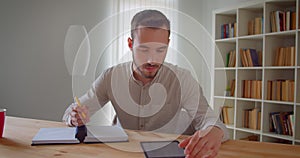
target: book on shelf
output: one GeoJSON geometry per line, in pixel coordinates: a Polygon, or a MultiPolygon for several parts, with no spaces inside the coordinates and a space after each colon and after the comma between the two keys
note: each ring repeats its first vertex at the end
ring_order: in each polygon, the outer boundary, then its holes
{"type": "Polygon", "coordinates": [[[236,35],[237,25],[235,21],[234,23],[230,23],[221,25],[221,39],[230,38],[236,37],[236,35]]]}
{"type": "Polygon", "coordinates": [[[293,112],[271,112],[269,116],[270,117],[269,121],[270,119],[269,131],[272,132],[277,133],[275,134],[288,135],[293,136],[294,124],[294,122],[290,119],[294,117],[294,116],[293,112]]]}
{"type": "Polygon", "coordinates": [[[257,130],[260,130],[261,128],[261,111],[258,111],[257,116],[257,130]]]}
{"type": "Polygon", "coordinates": [[[295,66],[295,47],[293,46],[289,47],[281,47],[277,48],[277,50],[275,54],[275,58],[273,66],[295,66]]]}
{"type": "Polygon", "coordinates": [[[248,62],[249,65],[247,66],[252,67],[253,67],[253,59],[252,58],[250,49],[246,49],[246,53],[245,51],[246,55],[246,58],[248,62]]]}
{"type": "MultiPolygon", "coordinates": [[[[53,144],[77,144],[81,142],[76,138],[75,139],[76,132],[76,128],[74,127],[65,127],[61,128],[41,128],[33,138],[32,141],[32,145],[53,144]]],[[[87,132],[86,136],[84,140],[84,143],[94,143],[98,142],[98,143],[119,142],[128,141],[128,136],[122,128],[117,126],[86,126],[87,128],[87,132]]]]}
{"type": "Polygon", "coordinates": [[[291,11],[286,11],[286,22],[285,20],[286,23],[285,24],[286,28],[285,26],[286,30],[287,31],[291,30],[291,24],[290,26],[291,20],[291,11]]]}
{"type": "Polygon", "coordinates": [[[290,23],[290,26],[291,30],[296,30],[296,12],[291,12],[291,16],[290,21],[291,19],[290,23]]]}
{"type": "Polygon", "coordinates": [[[253,141],[259,141],[259,136],[257,135],[252,135],[242,138],[240,138],[240,140],[253,141]]]}
{"type": "Polygon", "coordinates": [[[296,83],[292,80],[290,80],[288,87],[288,97],[287,95],[288,101],[294,101],[294,96],[295,88],[294,90],[295,84],[296,83]]]}
{"type": "Polygon", "coordinates": [[[245,109],[247,110],[243,110],[243,121],[242,126],[245,128],[249,128],[249,109],[245,109]]]}
{"type": "Polygon", "coordinates": [[[262,34],[263,32],[263,17],[257,17],[253,19],[248,21],[248,35],[262,34]]]}
{"type": "Polygon", "coordinates": [[[267,100],[272,100],[272,81],[268,80],[267,83],[267,100]]]}
{"type": "Polygon", "coordinates": [[[262,52],[251,48],[241,48],[240,51],[241,62],[243,67],[251,67],[256,66],[254,67],[261,66],[262,66],[262,52]]]}
{"type": "Polygon", "coordinates": [[[231,97],[233,97],[235,94],[235,79],[231,80],[230,80],[226,89],[224,92],[224,96],[231,97]]]}
{"type": "Polygon", "coordinates": [[[235,80],[231,80],[230,83],[231,81],[230,86],[230,95],[233,96],[234,96],[235,92],[235,80]]]}
{"type": "Polygon", "coordinates": [[[234,50],[230,51],[228,54],[227,52],[226,59],[226,67],[235,67],[236,59],[236,52],[237,51],[234,50]]]}
{"type": "Polygon", "coordinates": [[[281,80],[277,80],[279,81],[276,81],[276,93],[275,91],[276,95],[276,100],[280,101],[281,100],[282,92],[282,88],[281,90],[282,86],[282,83],[281,85],[282,81],[281,80]]]}
{"type": "Polygon", "coordinates": [[[294,114],[290,114],[289,116],[288,114],[288,120],[290,124],[291,130],[292,136],[295,129],[295,118],[294,114]]]}
{"type": "Polygon", "coordinates": [[[288,11],[290,10],[284,11],[279,10],[275,11],[272,11],[270,14],[270,15],[271,32],[277,32],[284,31],[295,30],[296,28],[296,12],[294,11],[288,11]]]}
{"type": "Polygon", "coordinates": [[[278,81],[271,81],[271,100],[277,100],[276,96],[277,92],[277,86],[276,82],[278,81]]]}
{"type": "Polygon", "coordinates": [[[254,108],[252,109],[244,109],[243,112],[243,126],[244,128],[248,128],[256,130],[260,130],[261,122],[261,112],[259,108],[254,108]]]}
{"type": "MultiPolygon", "coordinates": [[[[298,96],[299,66],[299,41],[300,8],[299,1],[292,1],[284,2],[280,1],[273,1],[263,2],[255,4],[243,5],[239,7],[230,7],[216,10],[213,17],[215,26],[213,31],[215,39],[220,49],[213,52],[222,51],[223,60],[226,64],[225,68],[219,68],[221,64],[215,63],[214,73],[218,75],[221,69],[226,71],[229,76],[225,82],[227,84],[226,91],[228,95],[234,97],[221,97],[225,87],[221,88],[215,87],[214,96],[213,101],[217,103],[225,99],[226,106],[232,106],[238,109],[234,109],[234,127],[226,125],[232,131],[231,135],[232,139],[240,139],[248,136],[254,133],[265,142],[274,142],[278,138],[282,138],[278,141],[286,141],[292,144],[299,144],[298,139],[299,128],[295,126],[298,120],[294,115],[298,111],[298,96]],[[220,40],[220,25],[234,21],[238,22],[237,38],[220,40]],[[231,63],[230,54],[230,50],[236,50],[236,68],[230,68],[231,63]],[[236,79],[235,88],[233,89],[233,79],[236,79]],[[291,110],[294,114],[285,114],[291,110]],[[233,90],[237,90],[236,92],[230,92],[233,90]]],[[[221,113],[225,119],[225,124],[229,124],[228,111],[225,106],[221,113]]],[[[218,86],[220,79],[215,78],[214,86],[218,86]]],[[[229,36],[223,33],[223,39],[229,36]]],[[[221,60],[216,56],[214,61],[221,60]]]]}
{"type": "Polygon", "coordinates": [[[220,118],[222,122],[223,121],[224,124],[228,125],[232,125],[234,122],[234,108],[231,106],[224,106],[222,107],[221,108],[220,118]]]}
{"type": "Polygon", "coordinates": [[[267,83],[267,100],[271,100],[284,101],[293,102],[294,100],[294,89],[295,83],[294,85],[294,80],[268,80],[267,83]]]}
{"type": "Polygon", "coordinates": [[[244,98],[250,98],[261,99],[262,97],[262,81],[260,80],[243,80],[242,82],[243,86],[242,93],[244,98]]]}
{"type": "Polygon", "coordinates": [[[246,54],[243,49],[240,49],[240,56],[243,68],[244,67],[248,67],[249,66],[248,61],[246,55],[246,54]]]}

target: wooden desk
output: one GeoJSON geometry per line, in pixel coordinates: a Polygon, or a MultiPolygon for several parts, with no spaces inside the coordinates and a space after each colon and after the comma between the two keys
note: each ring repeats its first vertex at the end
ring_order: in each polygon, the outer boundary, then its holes
{"type": "MultiPolygon", "coordinates": [[[[0,139],[0,157],[11,158],[16,158],[20,157],[25,158],[41,158],[39,157],[47,158],[54,157],[61,158],[65,157],[76,158],[90,158],[94,157],[109,158],[124,158],[128,157],[133,158],[145,157],[141,150],[139,142],[147,140],[170,140],[175,135],[163,134],[156,134],[149,132],[142,132],[127,130],[129,137],[129,142],[102,144],[82,144],[60,145],[51,145],[31,146],[31,140],[40,128],[47,127],[65,127],[64,123],[49,121],[11,117],[6,117],[6,122],[5,127],[4,138],[0,139]]],[[[222,145],[218,157],[222,158],[237,157],[247,158],[253,157],[257,158],[262,157],[300,157],[300,146],[285,145],[281,144],[265,143],[242,141],[236,141],[230,140],[223,144],[222,145]]],[[[180,136],[179,140],[184,139],[184,136],[180,136]]]]}

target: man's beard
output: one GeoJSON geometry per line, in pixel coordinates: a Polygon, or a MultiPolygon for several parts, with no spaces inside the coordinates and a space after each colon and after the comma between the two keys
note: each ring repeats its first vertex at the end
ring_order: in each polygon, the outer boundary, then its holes
{"type": "Polygon", "coordinates": [[[136,66],[139,73],[142,77],[149,79],[153,79],[156,75],[160,67],[160,65],[156,64],[151,64],[147,63],[140,66],[137,65],[136,62],[134,62],[135,66],[136,66]],[[141,69],[141,67],[145,68],[149,67],[158,68],[156,72],[154,73],[156,74],[148,74],[144,73],[141,69]]]}

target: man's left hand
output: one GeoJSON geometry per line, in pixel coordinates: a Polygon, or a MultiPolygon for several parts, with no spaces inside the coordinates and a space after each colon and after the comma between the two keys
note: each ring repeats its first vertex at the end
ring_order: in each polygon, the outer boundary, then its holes
{"type": "Polygon", "coordinates": [[[221,143],[224,134],[221,129],[215,126],[211,126],[204,130],[200,130],[196,132],[191,136],[186,139],[179,144],[179,147],[184,148],[185,148],[185,153],[187,158],[212,158],[217,156],[221,143]]]}

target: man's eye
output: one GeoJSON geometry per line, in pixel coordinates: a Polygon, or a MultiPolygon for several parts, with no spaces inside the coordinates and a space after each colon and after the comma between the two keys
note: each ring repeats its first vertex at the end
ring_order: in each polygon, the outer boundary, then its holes
{"type": "Polygon", "coordinates": [[[165,51],[165,49],[159,49],[155,52],[160,53],[164,53],[165,51]]]}
{"type": "Polygon", "coordinates": [[[139,52],[146,53],[148,52],[148,49],[138,49],[139,52]]]}

